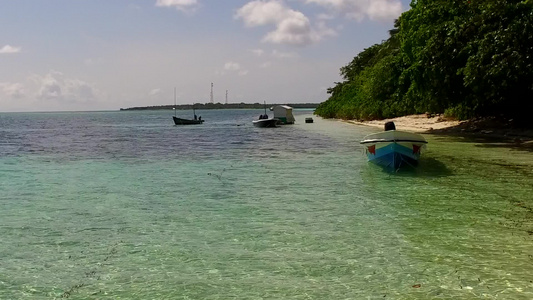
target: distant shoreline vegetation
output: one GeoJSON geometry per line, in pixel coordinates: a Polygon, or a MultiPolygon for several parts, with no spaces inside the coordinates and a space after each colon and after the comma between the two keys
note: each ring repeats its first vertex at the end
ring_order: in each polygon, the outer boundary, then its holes
{"type": "MultiPolygon", "coordinates": [[[[259,103],[230,103],[226,104],[216,103],[196,103],[194,104],[168,105],[152,106],[137,107],[125,108],[120,108],[120,111],[137,110],[172,110],[174,107],[178,110],[190,110],[194,108],[199,110],[218,109],[263,109],[265,104],[259,103]]],[[[296,109],[303,108],[314,109],[318,107],[320,103],[292,103],[288,104],[270,104],[266,107],[270,107],[278,105],[286,105],[296,109]]]]}

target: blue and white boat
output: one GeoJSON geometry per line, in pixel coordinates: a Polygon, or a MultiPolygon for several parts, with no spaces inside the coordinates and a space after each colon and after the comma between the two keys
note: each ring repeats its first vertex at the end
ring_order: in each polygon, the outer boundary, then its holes
{"type": "Polygon", "coordinates": [[[418,134],[395,130],[394,123],[390,122],[385,125],[386,131],[367,135],[360,143],[365,147],[364,149],[369,161],[390,169],[397,170],[403,166],[417,166],[422,150],[425,149],[427,142],[424,137],[418,134]]]}

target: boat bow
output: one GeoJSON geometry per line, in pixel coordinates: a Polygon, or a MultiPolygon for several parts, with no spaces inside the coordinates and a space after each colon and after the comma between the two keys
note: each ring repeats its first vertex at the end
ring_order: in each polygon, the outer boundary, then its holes
{"type": "Polygon", "coordinates": [[[409,165],[413,166],[417,164],[422,151],[427,143],[424,137],[418,134],[407,132],[392,130],[371,134],[365,137],[360,143],[365,146],[365,152],[369,161],[385,167],[391,167],[397,170],[403,165],[409,165]]]}

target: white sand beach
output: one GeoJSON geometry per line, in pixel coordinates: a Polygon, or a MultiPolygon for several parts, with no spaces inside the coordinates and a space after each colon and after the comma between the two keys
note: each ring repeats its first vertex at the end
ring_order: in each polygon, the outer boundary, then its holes
{"type": "Polygon", "coordinates": [[[441,116],[433,116],[429,117],[425,114],[420,114],[418,115],[410,115],[396,118],[380,120],[366,121],[362,121],[347,120],[346,122],[383,128],[385,123],[390,121],[394,122],[398,130],[402,130],[416,132],[428,132],[434,130],[443,129],[453,127],[459,125],[467,121],[446,120],[441,116]]]}

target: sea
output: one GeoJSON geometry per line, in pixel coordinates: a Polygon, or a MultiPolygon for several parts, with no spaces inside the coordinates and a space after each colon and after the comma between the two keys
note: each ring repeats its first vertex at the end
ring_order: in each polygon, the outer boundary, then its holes
{"type": "Polygon", "coordinates": [[[296,123],[275,128],[255,128],[252,123],[264,110],[196,110],[206,123],[192,126],[174,126],[172,116],[192,118],[192,111],[141,111],[0,113],[0,299],[464,299],[533,299],[533,152],[497,141],[482,141],[460,136],[424,135],[429,142],[418,167],[392,172],[368,163],[359,142],[366,135],[382,129],[315,117],[312,110],[294,110],[296,123]],[[313,117],[314,123],[304,123],[306,117],[313,117]]]}

